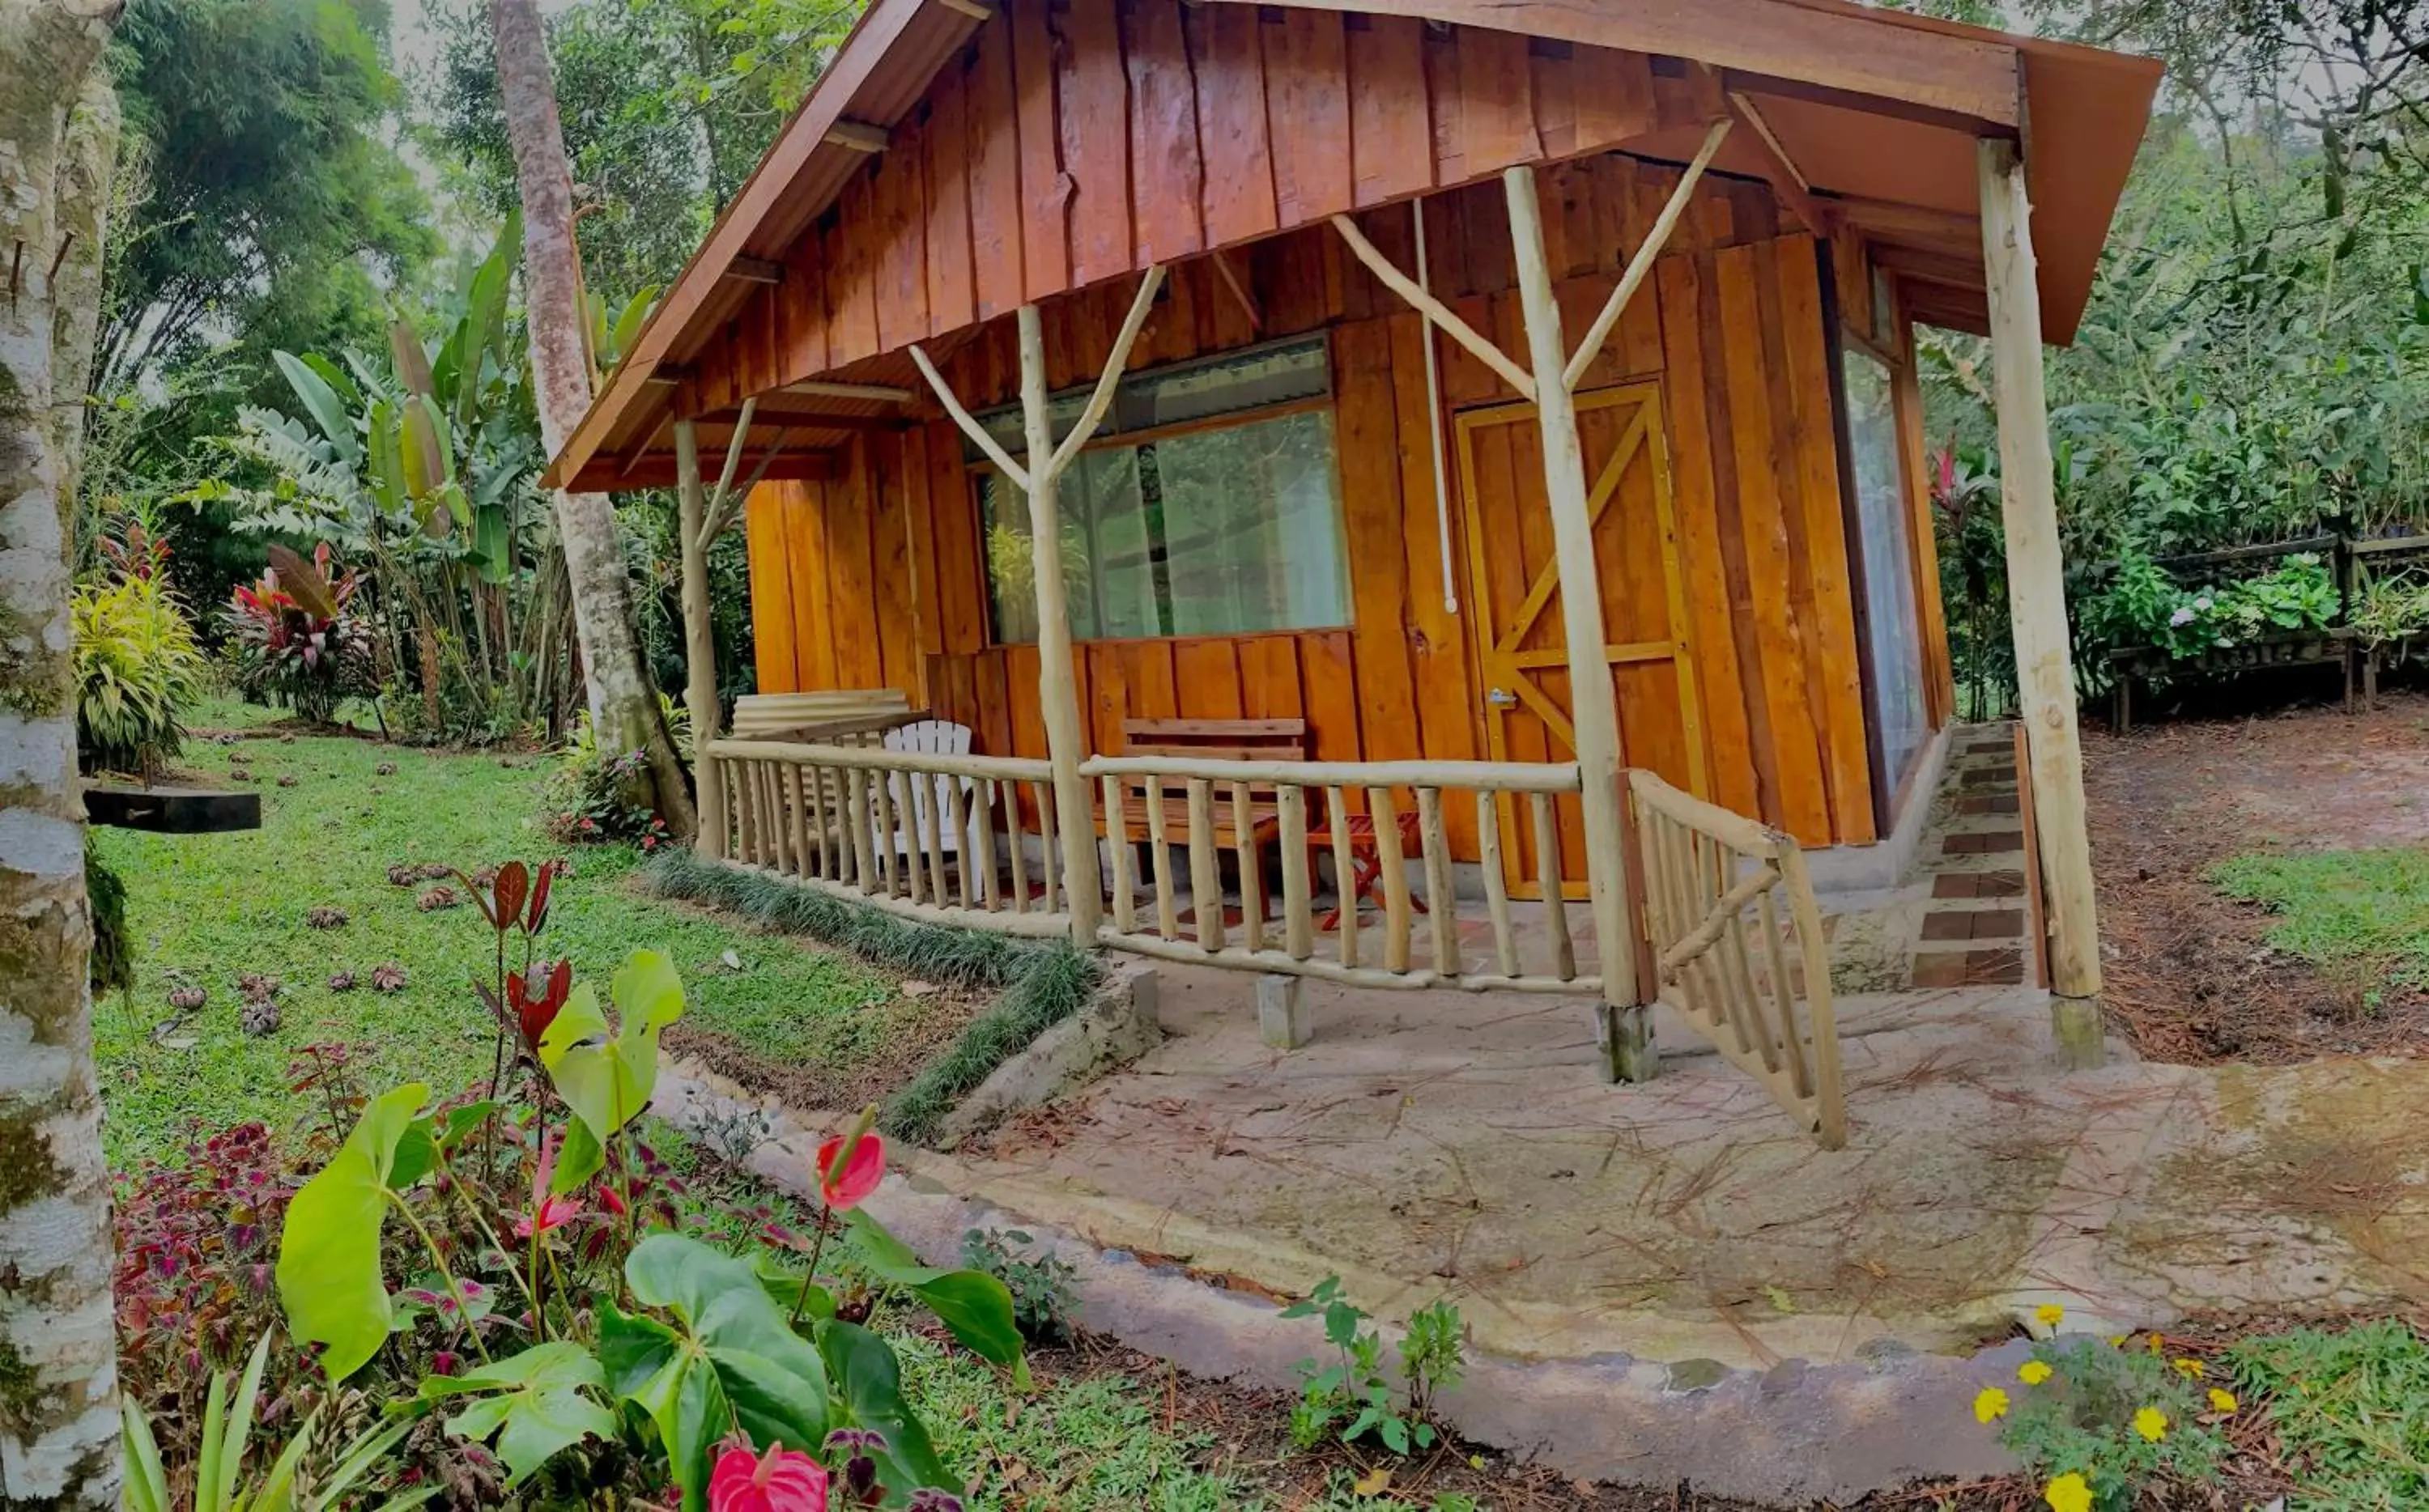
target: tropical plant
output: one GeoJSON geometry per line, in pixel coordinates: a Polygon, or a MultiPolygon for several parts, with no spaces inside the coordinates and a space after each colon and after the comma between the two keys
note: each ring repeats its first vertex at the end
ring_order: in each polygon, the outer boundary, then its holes
{"type": "MultiPolygon", "coordinates": [[[[244,1464],[253,1434],[264,1369],[271,1355],[272,1336],[265,1331],[255,1346],[232,1398],[228,1374],[215,1373],[209,1386],[200,1430],[201,1449],[189,1486],[173,1476],[160,1453],[148,1413],[131,1397],[121,1404],[125,1512],[312,1512],[342,1505],[350,1492],[393,1453],[414,1425],[405,1422],[364,1435],[340,1452],[332,1467],[306,1488],[305,1469],[315,1445],[321,1413],[306,1414],[269,1468],[248,1485],[244,1480],[244,1464]]],[[[389,1498],[381,1504],[381,1512],[402,1512],[432,1500],[442,1487],[434,1485],[389,1498]]]]}
{"type": "Polygon", "coordinates": [[[815,1233],[804,1237],[771,1222],[757,1226],[762,1251],[746,1258],[671,1230],[673,1176],[633,1133],[657,1085],[660,1034],[684,1011],[682,985],[665,956],[636,949],[611,979],[608,1003],[537,949],[552,873],[510,863],[471,888],[496,938],[497,989],[482,988],[500,1043],[487,1094],[434,1106],[427,1086],[411,1084],[365,1100],[342,1144],[284,1208],[274,1278],[286,1320],[334,1389],[390,1354],[399,1333],[433,1345],[425,1371],[386,1409],[471,1445],[493,1444],[508,1487],[574,1501],[651,1496],[671,1480],[688,1509],[711,1505],[710,1486],[737,1449],[762,1466],[796,1460],[859,1504],[950,1508],[957,1481],[941,1463],[908,1399],[890,1346],[859,1323],[872,1296],[846,1310],[821,1263],[831,1240],[848,1239],[854,1265],[878,1288],[926,1306],[967,1349],[1026,1379],[1012,1298],[1000,1280],[976,1272],[927,1268],[864,1208],[885,1169],[873,1109],[817,1152],[815,1233]],[[388,1245],[389,1220],[411,1242],[388,1245]]]}
{"type": "Polygon", "coordinates": [[[206,692],[206,665],[192,626],[164,577],[157,572],[119,569],[108,580],[80,586],[72,601],[79,759],[87,770],[134,771],[149,781],[182,748],[182,716],[206,692]]]}
{"type": "Polygon", "coordinates": [[[309,564],[283,546],[270,547],[270,567],[253,586],[235,589],[226,619],[235,651],[237,683],[249,698],[289,709],[312,723],[330,722],[343,698],[371,690],[371,656],[368,633],[349,607],[362,581],[357,573],[333,571],[334,558],[328,543],[322,542],[309,564]]]}
{"type": "Polygon", "coordinates": [[[521,371],[512,362],[505,331],[519,230],[512,222],[457,288],[436,341],[425,342],[408,320],[393,322],[386,353],[344,353],[342,364],[316,354],[273,353],[300,414],[246,406],[235,435],[219,438],[220,451],[242,467],[273,477],[267,488],[207,478],[182,496],[187,502],[233,510],[236,527],[252,533],[324,539],[366,562],[392,687],[418,695],[420,713],[406,727],[438,739],[489,739],[516,733],[533,716],[554,717],[571,696],[571,623],[565,607],[564,564],[532,487],[541,458],[521,371]]]}

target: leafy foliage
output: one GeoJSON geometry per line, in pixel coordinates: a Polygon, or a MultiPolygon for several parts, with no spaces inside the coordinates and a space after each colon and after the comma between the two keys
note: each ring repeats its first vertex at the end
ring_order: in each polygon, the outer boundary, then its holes
{"type": "Polygon", "coordinates": [[[2227,1455],[2226,1440],[2216,1425],[2228,1415],[2206,1403],[2199,1362],[2173,1360],[2153,1349],[2123,1347],[2085,1335],[2070,1335],[2035,1344],[2027,1370],[2035,1376],[1999,1393],[2006,1405],[2000,1441],[2040,1480],[2079,1474],[2103,1512],[2125,1512],[2146,1487],[2166,1484],[2213,1485],[2227,1455]]]}
{"type": "Polygon", "coordinates": [[[1402,1388],[1396,1393],[1384,1361],[1386,1345],[1368,1314],[1347,1299],[1338,1276],[1326,1276],[1309,1295],[1282,1310],[1283,1319],[1321,1318],[1327,1343],[1335,1351],[1332,1364],[1323,1364],[1312,1357],[1299,1362],[1303,1391],[1292,1411],[1289,1431],[1294,1443],[1306,1450],[1337,1434],[1344,1443],[1353,1443],[1370,1432],[1396,1455],[1432,1448],[1442,1436],[1430,1417],[1437,1393],[1455,1385],[1464,1371],[1463,1326],[1457,1307],[1442,1299],[1414,1315],[1398,1354],[1402,1388]]]}
{"type": "Polygon", "coordinates": [[[964,1265],[997,1278],[1009,1290],[1016,1323],[1023,1338],[1036,1343],[1068,1339],[1078,1313],[1078,1303],[1073,1288],[1078,1273],[1070,1263],[1049,1250],[1037,1250],[1032,1235],[1017,1229],[971,1229],[964,1235],[964,1265]]]}
{"type": "Polygon", "coordinates": [[[162,572],[132,562],[104,581],[79,586],[71,601],[79,756],[86,768],[135,772],[149,780],[182,748],[184,715],[205,693],[205,662],[191,624],[162,572]]]}
{"type": "Polygon", "coordinates": [[[235,589],[226,617],[236,656],[236,682],[250,698],[290,708],[311,723],[330,723],[342,698],[370,689],[370,648],[366,628],[347,611],[361,581],[355,573],[333,572],[333,555],[324,541],[308,565],[288,552],[284,566],[272,566],[253,586],[235,589]]]}
{"type": "Polygon", "coordinates": [[[925,1305],[968,1349],[1027,1379],[1010,1294],[983,1273],[926,1268],[858,1205],[884,1172],[874,1108],[818,1157],[825,1201],[803,1271],[789,1266],[799,1238],[769,1220],[757,1232],[768,1250],[754,1262],[671,1231],[673,1176],[632,1132],[657,1081],[659,1031],[683,1011],[682,983],[663,954],[634,950],[610,987],[620,1021],[611,1026],[588,984],[570,985],[568,967],[534,958],[548,914],[552,873],[508,863],[471,887],[496,940],[499,985],[479,990],[496,1023],[500,1051],[487,1096],[426,1109],[428,1087],[413,1082],[370,1100],[332,1159],[286,1204],[275,1276],[288,1320],[334,1387],[370,1364],[396,1332],[429,1325],[446,1341],[410,1395],[388,1410],[411,1417],[449,1408],[448,1434],[495,1444],[511,1485],[545,1476],[551,1495],[630,1497],[671,1476],[687,1509],[705,1507],[712,1464],[732,1448],[828,1454],[856,1502],[958,1507],[948,1473],[908,1401],[891,1347],[844,1316],[817,1269],[829,1236],[844,1232],[871,1278],[925,1305]],[[392,1292],[388,1278],[406,1258],[387,1247],[388,1218],[409,1230],[430,1276],[392,1292]],[[492,1302],[507,1287],[524,1308],[506,1316],[492,1302]],[[524,963],[507,975],[508,943],[520,933],[524,963]],[[528,1172],[528,1202],[504,1195],[528,1172]],[[837,1187],[842,1171],[866,1169],[867,1178],[837,1187]],[[458,1340],[482,1358],[465,1370],[458,1340]],[[522,1346],[501,1358],[490,1339],[522,1346]]]}

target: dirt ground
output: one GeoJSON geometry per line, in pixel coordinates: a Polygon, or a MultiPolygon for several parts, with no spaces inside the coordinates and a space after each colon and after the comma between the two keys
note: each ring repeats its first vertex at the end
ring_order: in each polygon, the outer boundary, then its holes
{"type": "Polygon", "coordinates": [[[2210,867],[2232,855],[2260,849],[2355,849],[2429,844],[2429,698],[2408,693],[2384,696],[2376,711],[2354,715],[2311,706],[2248,717],[2173,722],[2139,727],[2126,738],[2087,729],[2084,738],[2090,826],[2105,954],[2105,994],[2112,1016],[2146,1059],[2197,1064],[2232,1060],[2273,1065],[2335,1054],[2415,1055],[2429,1053],[2429,994],[2388,986],[2376,1013],[2362,1011],[2362,993],[2379,983],[2377,976],[2322,970],[2264,944],[2271,917],[2260,907],[2223,897],[2205,879],[2210,867]]]}

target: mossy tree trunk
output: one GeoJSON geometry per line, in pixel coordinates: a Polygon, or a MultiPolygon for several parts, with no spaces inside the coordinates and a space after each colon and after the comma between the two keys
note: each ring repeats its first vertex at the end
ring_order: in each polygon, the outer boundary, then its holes
{"type": "Polygon", "coordinates": [[[71,492],[94,326],[97,260],[118,113],[98,62],[117,12],[108,0],[0,0],[0,1506],[114,1509],[119,1492],[109,1208],[92,1053],[81,800],[76,776],[70,621],[71,492]]]}
{"type": "MultiPolygon", "coordinates": [[[[525,299],[535,400],[545,446],[552,456],[560,452],[592,400],[572,220],[572,192],[551,64],[536,0],[492,0],[491,10],[504,107],[523,210],[525,299]]],[[[697,821],[683,772],[633,625],[626,562],[606,495],[560,491],[555,502],[594,731],[602,753],[647,752],[649,793],[640,796],[681,835],[689,836],[697,821]]],[[[691,711],[696,729],[713,731],[718,711],[691,711]]]]}

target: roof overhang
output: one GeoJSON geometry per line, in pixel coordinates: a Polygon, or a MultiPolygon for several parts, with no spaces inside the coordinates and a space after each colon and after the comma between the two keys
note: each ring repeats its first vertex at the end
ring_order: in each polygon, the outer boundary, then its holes
{"type": "MultiPolygon", "coordinates": [[[[1307,8],[1390,14],[1694,60],[1717,70],[1725,90],[1754,105],[1776,153],[1753,133],[1736,133],[1715,168],[1780,181],[1783,156],[1815,205],[1862,236],[1917,319],[1978,331],[1986,328],[1975,140],[1986,135],[2020,140],[2030,189],[2045,339],[2071,342],[2162,73],[2157,61],[1833,0],[1297,0],[1307,8]]],[[[711,453],[710,427],[732,423],[732,412],[684,403],[688,364],[782,267],[797,242],[992,12],[983,0],[873,0],[817,85],[675,282],[548,471],[549,483],[609,490],[660,485],[668,421],[681,413],[703,421],[702,454],[711,453]]],[[[768,477],[821,467],[807,457],[900,408],[833,402],[835,427],[796,431],[802,456],[770,467],[768,477]]],[[[1701,132],[1681,128],[1626,145],[1642,156],[1685,160],[1701,132]]],[[[900,385],[914,378],[897,353],[833,376],[900,385]]],[[[755,431],[778,422],[768,398],[755,431]]]]}

